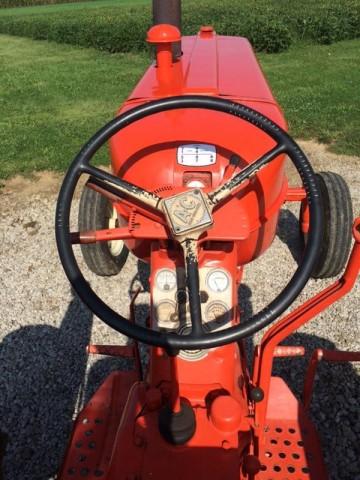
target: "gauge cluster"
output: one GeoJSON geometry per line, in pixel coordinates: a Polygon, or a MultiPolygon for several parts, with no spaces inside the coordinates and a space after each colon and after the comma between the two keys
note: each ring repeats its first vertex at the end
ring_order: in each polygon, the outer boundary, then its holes
{"type": "MultiPolygon", "coordinates": [[[[187,298],[185,282],[185,272],[183,268],[172,269],[168,268],[164,268],[157,271],[155,275],[152,290],[153,311],[155,322],[155,327],[168,330],[179,331],[190,324],[190,312],[187,298]]],[[[232,318],[231,309],[233,304],[232,293],[232,278],[226,270],[219,268],[204,267],[199,270],[199,280],[200,284],[202,315],[204,326],[210,331],[216,331],[228,327],[232,318]]]]}

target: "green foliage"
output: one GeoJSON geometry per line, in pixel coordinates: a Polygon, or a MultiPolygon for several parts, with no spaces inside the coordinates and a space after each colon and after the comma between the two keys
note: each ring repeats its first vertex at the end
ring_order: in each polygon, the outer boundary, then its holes
{"type": "Polygon", "coordinates": [[[13,35],[29,37],[38,40],[46,40],[86,47],[91,47],[113,53],[118,52],[140,51],[146,48],[145,38],[146,32],[150,25],[151,17],[149,9],[136,9],[135,13],[131,7],[124,12],[120,9],[100,9],[88,11],[79,11],[75,16],[71,12],[61,13],[20,16],[0,17],[0,32],[13,35]]]}
{"type": "Polygon", "coordinates": [[[249,32],[246,36],[254,46],[256,50],[271,53],[277,53],[288,49],[292,41],[290,32],[287,26],[276,18],[271,16],[263,17],[259,16],[258,18],[252,18],[248,25],[249,32]]]}
{"type": "Polygon", "coordinates": [[[29,6],[42,5],[57,4],[73,2],[80,2],[84,0],[1,0],[1,8],[22,7],[29,6]]]}
{"type": "Polygon", "coordinates": [[[47,14],[72,12],[74,15],[81,10],[86,10],[88,11],[94,8],[102,8],[117,7],[143,5],[149,5],[149,0],[80,0],[75,3],[62,3],[28,6],[22,6],[7,8],[0,8],[0,16],[10,16],[34,15],[43,13],[47,14]]]}
{"type": "MultiPolygon", "coordinates": [[[[256,50],[273,53],[287,50],[291,43],[305,39],[316,43],[327,44],[342,40],[356,38],[360,36],[360,0],[327,0],[296,2],[292,0],[244,0],[238,3],[231,0],[223,0],[219,2],[215,0],[185,0],[183,11],[183,34],[196,34],[202,24],[212,24],[219,34],[234,35],[241,35],[248,38],[256,50]]],[[[103,7],[96,3],[96,8],[78,9],[73,11],[69,8],[51,13],[51,5],[48,13],[10,15],[0,16],[0,33],[54,41],[60,43],[65,43],[112,52],[142,51],[146,49],[145,35],[151,21],[150,2],[146,5],[109,4],[105,2],[103,7]]]]}
{"type": "Polygon", "coordinates": [[[297,34],[300,39],[309,39],[321,44],[330,44],[338,41],[356,38],[360,37],[360,2],[334,2],[328,5],[321,5],[316,8],[314,13],[305,11],[297,15],[295,19],[290,20],[294,25],[297,34]]]}
{"type": "Polygon", "coordinates": [[[195,33],[199,30],[199,26],[208,24],[213,25],[218,34],[240,36],[247,37],[257,51],[262,51],[275,53],[286,50],[291,45],[291,39],[290,30],[283,21],[278,19],[273,9],[262,7],[254,7],[250,2],[239,5],[239,3],[226,0],[220,4],[210,1],[199,1],[195,4],[191,3],[185,5],[183,16],[183,31],[185,35],[190,35],[195,33]]]}

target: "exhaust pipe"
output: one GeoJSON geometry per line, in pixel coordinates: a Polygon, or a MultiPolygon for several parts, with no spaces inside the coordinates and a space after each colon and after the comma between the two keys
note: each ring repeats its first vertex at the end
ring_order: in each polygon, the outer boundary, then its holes
{"type": "MultiPolygon", "coordinates": [[[[181,0],[153,0],[153,25],[162,24],[170,24],[176,26],[181,32],[181,0]]],[[[180,57],[182,53],[181,46],[181,41],[173,44],[173,59],[175,60],[180,57]]]]}

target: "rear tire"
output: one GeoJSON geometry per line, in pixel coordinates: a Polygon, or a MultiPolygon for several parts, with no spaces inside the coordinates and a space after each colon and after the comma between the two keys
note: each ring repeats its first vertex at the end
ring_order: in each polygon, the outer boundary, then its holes
{"type": "MultiPolygon", "coordinates": [[[[110,242],[101,242],[93,244],[82,244],[81,249],[85,262],[89,269],[94,273],[100,276],[108,276],[117,275],[121,270],[125,263],[128,256],[129,252],[122,240],[110,242]]],[[[115,219],[113,207],[111,203],[102,195],[95,191],[90,189],[85,186],[82,192],[80,200],[78,219],[79,231],[84,231],[104,229],[110,228],[120,221],[115,219]]]]}
{"type": "MultiPolygon", "coordinates": [[[[343,177],[333,172],[321,172],[316,175],[318,180],[323,202],[323,217],[324,225],[322,249],[320,250],[319,260],[314,269],[312,275],[313,278],[329,278],[338,275],[345,266],[351,248],[353,214],[352,203],[349,189],[343,177]]],[[[304,242],[306,243],[306,235],[304,235],[304,242]]]]}

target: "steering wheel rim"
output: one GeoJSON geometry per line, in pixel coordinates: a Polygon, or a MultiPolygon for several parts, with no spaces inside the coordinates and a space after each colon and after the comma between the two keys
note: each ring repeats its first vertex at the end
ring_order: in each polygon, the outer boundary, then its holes
{"type": "Polygon", "coordinates": [[[73,161],[64,178],[57,202],[55,226],[56,240],[60,258],[67,277],[80,298],[96,315],[112,328],[127,336],[144,343],[165,348],[170,351],[184,349],[189,350],[211,348],[234,342],[254,334],[278,318],[293,302],[304,288],[311,275],[321,245],[322,229],[322,203],[314,172],[311,165],[299,146],[284,130],[262,114],[246,106],[226,99],[196,95],[171,97],[149,102],[124,113],[110,121],[87,142],[73,161]],[[71,205],[75,189],[81,175],[88,172],[90,160],[106,141],[125,127],[148,116],[165,111],[185,108],[198,108],[218,111],[238,117],[252,124],[267,134],[279,145],[284,146],[284,150],[295,166],[303,182],[309,206],[310,218],[310,225],[308,241],[304,251],[303,260],[287,284],[271,303],[245,322],[220,331],[198,335],[182,335],[149,329],[133,323],[112,309],[93,291],[81,272],[74,255],[70,238],[69,223],[71,205]]]}

